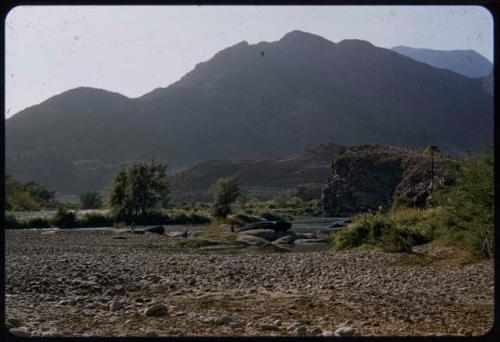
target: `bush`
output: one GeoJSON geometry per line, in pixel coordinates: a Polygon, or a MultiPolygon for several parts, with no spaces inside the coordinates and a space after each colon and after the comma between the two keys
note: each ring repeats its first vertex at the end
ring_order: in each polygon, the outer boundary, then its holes
{"type": "Polygon", "coordinates": [[[50,221],[51,224],[56,227],[61,228],[74,228],[78,226],[78,224],[75,213],[73,212],[68,211],[60,206],[53,218],[50,221]]]}
{"type": "Polygon", "coordinates": [[[244,226],[250,223],[261,221],[261,218],[254,216],[243,214],[239,213],[241,214],[234,215],[227,218],[223,221],[227,224],[239,226],[244,226]]]}
{"type": "Polygon", "coordinates": [[[80,220],[80,224],[78,224],[82,227],[108,227],[113,226],[114,220],[110,217],[106,215],[100,214],[90,213],[86,213],[80,220]]]}
{"type": "Polygon", "coordinates": [[[6,215],[5,218],[5,223],[4,228],[11,229],[18,229],[27,228],[25,222],[24,222],[17,220],[15,216],[13,215],[6,215]]]}
{"type": "Polygon", "coordinates": [[[262,218],[269,221],[286,221],[291,219],[291,217],[287,215],[281,215],[275,212],[267,211],[260,214],[261,219],[262,218]]]}
{"type": "Polygon", "coordinates": [[[374,215],[367,214],[354,217],[354,223],[347,228],[343,230],[333,233],[335,244],[333,249],[341,250],[359,247],[363,245],[371,245],[376,246],[387,252],[411,252],[411,247],[417,242],[421,242],[423,239],[420,234],[414,233],[397,227],[394,221],[384,215],[374,215]]]}
{"type": "Polygon", "coordinates": [[[30,228],[51,228],[51,226],[49,220],[44,218],[37,217],[35,218],[29,219],[26,224],[27,227],[30,228]]]}
{"type": "Polygon", "coordinates": [[[333,237],[335,242],[334,247],[335,250],[342,250],[354,248],[362,245],[368,243],[368,238],[369,231],[367,227],[360,225],[356,225],[333,233],[333,237]]]}
{"type": "Polygon", "coordinates": [[[169,219],[168,220],[167,224],[177,225],[194,224],[209,224],[211,221],[209,217],[202,215],[198,214],[195,212],[177,212],[169,219]]]}
{"type": "Polygon", "coordinates": [[[384,231],[381,237],[379,244],[383,251],[388,252],[404,252],[408,253],[412,251],[412,238],[410,233],[391,225],[387,227],[384,231]]]}

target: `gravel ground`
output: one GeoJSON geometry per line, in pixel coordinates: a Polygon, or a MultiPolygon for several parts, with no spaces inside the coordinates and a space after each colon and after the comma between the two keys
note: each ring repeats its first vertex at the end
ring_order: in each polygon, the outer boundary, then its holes
{"type": "Polygon", "coordinates": [[[20,335],[55,336],[256,335],[329,335],[341,327],[352,327],[338,332],[361,335],[484,335],[493,325],[493,263],[489,261],[462,265],[450,258],[455,251],[447,248],[424,246],[417,248],[415,255],[389,254],[377,251],[367,251],[288,253],[251,253],[183,252],[167,247],[165,236],[120,234],[112,232],[74,232],[6,231],[6,312],[8,325],[13,333],[20,335]]]}

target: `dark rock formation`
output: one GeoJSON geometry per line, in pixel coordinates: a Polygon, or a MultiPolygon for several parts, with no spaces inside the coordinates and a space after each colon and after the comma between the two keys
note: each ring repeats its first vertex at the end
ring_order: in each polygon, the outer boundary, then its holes
{"type": "MultiPolygon", "coordinates": [[[[431,185],[431,164],[430,157],[420,150],[416,150],[389,146],[371,145],[365,145],[345,149],[334,156],[332,166],[332,175],[323,189],[322,200],[324,214],[330,216],[345,216],[360,212],[375,212],[381,209],[387,209],[396,197],[404,196],[413,201],[416,206],[425,206],[431,185]]],[[[435,163],[435,175],[434,184],[446,181],[449,177],[444,166],[443,158],[436,158],[435,163]]]]}
{"type": "Polygon", "coordinates": [[[291,223],[282,221],[265,221],[263,222],[258,222],[249,224],[239,229],[239,232],[247,231],[257,229],[271,229],[277,231],[285,231],[291,228],[291,223]]]}

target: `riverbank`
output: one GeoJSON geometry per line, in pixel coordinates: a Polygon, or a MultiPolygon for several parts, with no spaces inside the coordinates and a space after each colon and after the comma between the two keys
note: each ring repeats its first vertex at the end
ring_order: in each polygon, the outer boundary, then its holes
{"type": "Polygon", "coordinates": [[[22,332],[37,335],[93,336],[196,335],[316,335],[344,326],[355,327],[357,335],[479,335],[489,331],[493,321],[493,264],[491,260],[462,265],[452,258],[455,251],[449,248],[426,246],[415,247],[415,255],[389,254],[378,251],[327,251],[300,253],[246,253],[193,252],[170,248],[166,237],[153,234],[138,235],[130,234],[124,235],[111,232],[17,231],[7,230],[6,235],[6,317],[22,332]],[[144,310],[154,310],[155,306],[167,310],[159,310],[156,316],[145,315],[144,310]]]}

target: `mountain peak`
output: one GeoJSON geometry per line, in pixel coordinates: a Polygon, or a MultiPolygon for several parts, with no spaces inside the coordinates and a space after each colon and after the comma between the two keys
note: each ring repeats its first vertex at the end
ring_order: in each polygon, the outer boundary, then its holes
{"type": "Polygon", "coordinates": [[[315,40],[328,41],[328,40],[321,36],[307,32],[302,31],[298,30],[293,30],[293,31],[286,33],[280,40],[280,42],[294,41],[298,42],[302,42],[306,40],[315,40]]]}

